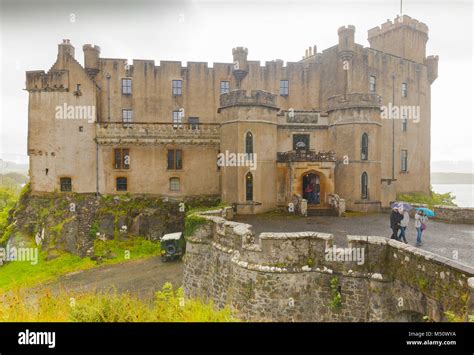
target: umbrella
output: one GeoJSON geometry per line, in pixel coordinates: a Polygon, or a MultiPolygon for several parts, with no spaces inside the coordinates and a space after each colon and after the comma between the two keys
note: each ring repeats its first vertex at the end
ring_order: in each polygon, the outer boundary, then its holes
{"type": "Polygon", "coordinates": [[[412,209],[412,207],[409,203],[400,201],[398,202],[396,202],[392,203],[391,208],[398,208],[398,209],[402,208],[404,210],[408,211],[412,209]]]}
{"type": "Polygon", "coordinates": [[[423,211],[426,216],[430,217],[434,217],[435,215],[435,213],[431,210],[427,208],[423,208],[425,207],[421,208],[416,208],[417,211],[423,211]]]}

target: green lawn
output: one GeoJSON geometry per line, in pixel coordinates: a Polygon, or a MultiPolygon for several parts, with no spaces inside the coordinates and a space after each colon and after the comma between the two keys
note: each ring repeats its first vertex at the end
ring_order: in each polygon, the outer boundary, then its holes
{"type": "Polygon", "coordinates": [[[0,268],[0,293],[18,288],[30,287],[48,281],[52,281],[63,275],[73,272],[102,266],[124,262],[131,260],[141,259],[160,254],[160,244],[151,242],[140,237],[135,238],[123,241],[115,240],[103,241],[97,240],[94,245],[95,255],[104,256],[102,264],[88,258],[83,258],[64,252],[60,253],[57,258],[47,261],[45,260],[46,252],[40,252],[38,258],[38,263],[34,265],[26,261],[22,261],[10,262],[0,268]]]}

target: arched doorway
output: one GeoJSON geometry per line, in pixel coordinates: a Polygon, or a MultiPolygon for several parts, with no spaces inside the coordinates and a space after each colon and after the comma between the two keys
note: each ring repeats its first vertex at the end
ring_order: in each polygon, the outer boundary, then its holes
{"type": "Polygon", "coordinates": [[[313,172],[310,172],[303,175],[302,180],[303,178],[303,198],[307,200],[309,204],[317,205],[321,204],[321,180],[320,175],[313,172]]]}

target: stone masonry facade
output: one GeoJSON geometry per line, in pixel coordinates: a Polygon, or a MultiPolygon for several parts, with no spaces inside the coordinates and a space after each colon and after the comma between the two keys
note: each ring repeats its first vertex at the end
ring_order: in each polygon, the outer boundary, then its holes
{"type": "Polygon", "coordinates": [[[437,77],[438,56],[426,56],[428,26],[406,15],[368,31],[369,48],[355,42],[355,26],[345,26],[338,29],[338,44],[321,51],[312,45],[299,62],[267,61],[263,67],[259,61],[248,60],[248,48],[237,47],[232,50],[232,61],[225,63],[188,62],[185,66],[179,61],[134,60],[129,64],[126,59],[100,57],[101,47],[89,44],[83,45],[84,65],[76,60],[74,47],[68,39],[59,44],[57,60],[48,71],[40,70],[26,72],[26,89],[29,94],[28,145],[32,194],[48,194],[56,191],[81,193],[158,195],[178,199],[197,195],[220,196],[223,202],[235,205],[239,213],[257,213],[288,205],[290,201],[303,197],[309,183],[317,195],[308,207],[328,207],[331,196],[338,195],[348,209],[364,211],[379,210],[395,198],[396,193],[430,192],[430,119],[431,85],[437,77]],[[216,166],[218,153],[255,154],[255,169],[246,166],[216,166]],[[399,112],[403,108],[413,109],[387,119],[383,114],[399,112]]]}

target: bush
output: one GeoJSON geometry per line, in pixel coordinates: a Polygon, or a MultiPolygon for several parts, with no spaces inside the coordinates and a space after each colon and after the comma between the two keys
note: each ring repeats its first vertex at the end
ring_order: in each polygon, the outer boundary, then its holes
{"type": "Polygon", "coordinates": [[[410,203],[415,203],[424,204],[428,205],[432,210],[435,205],[454,206],[458,206],[454,202],[455,196],[450,192],[444,194],[436,193],[431,189],[430,194],[417,193],[403,194],[397,194],[397,201],[404,201],[410,203]]]}

